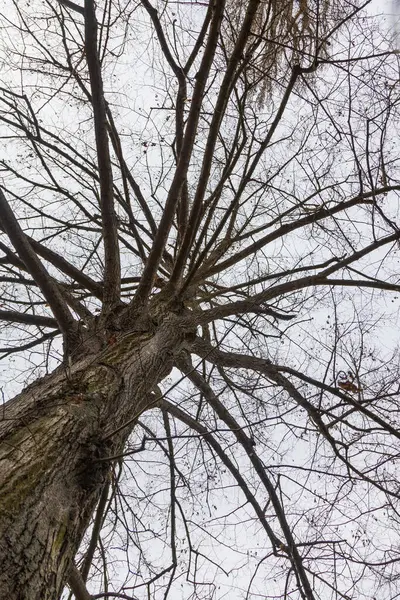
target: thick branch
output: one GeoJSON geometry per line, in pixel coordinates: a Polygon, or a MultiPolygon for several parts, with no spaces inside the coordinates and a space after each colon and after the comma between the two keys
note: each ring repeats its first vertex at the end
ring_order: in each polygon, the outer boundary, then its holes
{"type": "Polygon", "coordinates": [[[20,323],[32,325],[36,325],[42,327],[47,327],[55,329],[59,328],[58,327],[58,323],[56,319],[49,317],[42,316],[38,315],[34,315],[26,313],[22,313],[15,311],[10,311],[0,310],[0,320],[3,321],[15,323],[20,323]]]}
{"type": "Polygon", "coordinates": [[[153,285],[154,280],[168,237],[183,183],[186,179],[197,131],[199,119],[205,87],[215,54],[221,25],[225,1],[217,0],[211,24],[210,31],[201,64],[196,77],[196,82],[179,159],[166,201],[164,210],[160,222],[135,298],[135,304],[139,306],[147,302],[148,295],[153,285]]]}
{"type": "Polygon", "coordinates": [[[84,15],[84,8],[78,5],[70,0],[58,0],[59,3],[64,6],[74,11],[80,13],[78,14],[84,15]]]}
{"type": "Polygon", "coordinates": [[[84,581],[77,567],[73,564],[70,570],[68,580],[70,587],[75,596],[76,600],[93,600],[93,596],[89,593],[87,589],[84,581]]]}
{"type": "Polygon", "coordinates": [[[36,252],[40,256],[52,264],[60,271],[81,285],[99,299],[103,299],[103,288],[102,284],[96,282],[82,271],[70,263],[63,257],[54,251],[48,248],[41,243],[27,236],[30,244],[36,252]]]}
{"type": "Polygon", "coordinates": [[[210,125],[208,137],[206,144],[196,192],[181,249],[178,255],[175,267],[171,277],[171,282],[176,283],[181,276],[201,217],[203,200],[206,191],[211,169],[217,139],[229,100],[232,88],[238,76],[238,66],[241,62],[243,52],[250,33],[251,26],[259,4],[259,0],[250,0],[247,10],[245,18],[234,49],[231,55],[219,92],[212,120],[210,125]]]}
{"type": "Polygon", "coordinates": [[[73,318],[68,306],[58,288],[39,259],[21,228],[2,190],[0,188],[0,199],[1,221],[2,225],[15,249],[31,275],[38,285],[52,310],[59,326],[66,339],[72,342],[75,338],[77,333],[77,323],[73,318]]]}
{"type": "Polygon", "coordinates": [[[120,259],[116,216],[114,204],[113,183],[112,171],[107,130],[107,122],[101,68],[97,47],[97,21],[95,13],[94,0],[85,0],[84,14],[85,18],[85,49],[90,78],[95,134],[97,155],[100,183],[100,206],[102,218],[102,225],[105,259],[104,284],[104,308],[107,313],[112,306],[118,303],[120,294],[120,259]]]}
{"type": "Polygon", "coordinates": [[[80,571],[83,582],[86,582],[87,580],[94,555],[99,539],[101,528],[103,524],[105,513],[104,515],[110,486],[109,478],[104,485],[96,512],[90,542],[80,571]]]}

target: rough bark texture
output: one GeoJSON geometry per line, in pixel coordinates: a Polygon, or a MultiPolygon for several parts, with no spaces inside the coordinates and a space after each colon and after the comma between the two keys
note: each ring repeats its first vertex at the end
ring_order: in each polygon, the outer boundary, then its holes
{"type": "Polygon", "coordinates": [[[122,448],[138,415],[150,406],[152,388],[171,370],[173,355],[184,346],[185,327],[179,326],[176,316],[166,319],[156,333],[128,334],[98,355],[82,360],[68,369],[61,367],[53,374],[29,388],[5,405],[0,422],[0,596],[9,600],[55,600],[61,593],[71,561],[77,550],[96,504],[110,464],[105,458],[117,454],[122,448]]]}

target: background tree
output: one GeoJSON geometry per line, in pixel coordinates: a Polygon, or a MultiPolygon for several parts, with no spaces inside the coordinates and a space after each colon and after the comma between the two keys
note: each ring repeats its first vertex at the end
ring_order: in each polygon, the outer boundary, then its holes
{"type": "Polygon", "coordinates": [[[398,250],[398,57],[388,49],[383,19],[372,15],[370,3],[268,0],[193,2],[86,0],[17,0],[2,4],[2,37],[0,242],[1,318],[4,395],[0,426],[0,591],[9,600],[72,598],[234,598],[349,599],[396,598],[399,573],[399,459],[398,250]]]}

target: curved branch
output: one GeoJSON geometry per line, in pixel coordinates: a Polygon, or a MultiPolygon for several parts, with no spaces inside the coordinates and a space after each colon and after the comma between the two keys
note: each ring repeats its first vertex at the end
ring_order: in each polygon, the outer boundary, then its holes
{"type": "Polygon", "coordinates": [[[264,291],[254,295],[252,299],[233,302],[210,309],[198,315],[197,319],[199,324],[203,324],[235,314],[247,312],[257,312],[257,307],[261,307],[263,303],[288,293],[316,285],[327,286],[339,286],[372,288],[400,292],[400,285],[374,280],[357,280],[329,279],[327,276],[343,268],[389,243],[395,242],[400,239],[400,230],[395,233],[376,241],[362,249],[337,262],[332,266],[315,275],[311,275],[297,279],[273,286],[264,291]]]}
{"type": "MultiPolygon", "coordinates": [[[[331,393],[339,397],[359,410],[363,414],[384,429],[389,432],[398,439],[400,439],[400,432],[353,398],[349,395],[344,393],[339,390],[300,373],[294,369],[280,365],[275,365],[268,359],[231,352],[225,352],[214,347],[203,339],[197,338],[190,349],[205,360],[222,367],[249,369],[261,373],[277,382],[277,378],[282,377],[281,373],[285,372],[293,375],[304,381],[331,393]]],[[[290,381],[285,378],[285,383],[282,378],[279,384],[284,387],[289,383],[293,387],[290,381]]]]}
{"type": "MultiPolygon", "coordinates": [[[[340,445],[346,448],[346,444],[334,439],[321,417],[320,411],[313,406],[297,389],[289,379],[283,376],[278,368],[267,359],[250,356],[232,352],[223,352],[202,340],[196,340],[192,348],[197,354],[206,360],[221,367],[240,368],[249,369],[260,373],[284,389],[297,405],[304,409],[318,430],[330,445],[336,457],[361,478],[385,493],[397,498],[399,492],[390,490],[371,478],[347,460],[339,451],[336,446],[340,445]]],[[[364,414],[400,440],[400,433],[380,418],[369,411],[362,404],[357,402],[348,395],[343,394],[342,397],[364,414]]]]}
{"type": "Polygon", "coordinates": [[[41,243],[28,236],[26,236],[29,242],[37,254],[49,262],[60,271],[81,285],[99,299],[102,299],[104,292],[102,284],[95,281],[79,269],[70,263],[63,257],[41,243]]]}
{"type": "Polygon", "coordinates": [[[201,435],[220,458],[222,462],[228,469],[238,484],[246,499],[253,508],[256,514],[268,536],[275,552],[281,545],[281,541],[275,534],[267,521],[263,510],[250,490],[240,471],[231,460],[209,430],[203,425],[186,413],[183,410],[164,398],[159,401],[158,406],[201,435]]]}
{"type": "Polygon", "coordinates": [[[71,567],[69,572],[68,581],[69,585],[75,596],[76,600],[93,600],[93,597],[88,591],[80,573],[74,563],[71,567]]]}
{"type": "MultiPolygon", "coordinates": [[[[302,227],[314,223],[343,211],[356,205],[369,204],[373,205],[376,196],[391,191],[400,191],[400,185],[393,185],[380,188],[359,195],[345,202],[340,203],[332,208],[322,208],[304,217],[283,225],[274,231],[265,235],[258,240],[224,261],[211,268],[204,276],[210,276],[225,270],[251,255],[273,241],[282,237],[286,234],[301,228],[302,227]]],[[[246,238],[252,236],[266,228],[264,225],[246,234],[246,238]]]]}
{"type": "Polygon", "coordinates": [[[185,75],[183,70],[173,57],[170,50],[159,19],[158,18],[157,10],[152,6],[149,0],[140,0],[145,9],[149,15],[154,26],[155,31],[161,47],[163,53],[168,63],[179,82],[185,81],[185,75]]]}
{"type": "Polygon", "coordinates": [[[58,329],[43,335],[39,338],[35,339],[32,341],[25,344],[20,344],[16,347],[12,348],[13,347],[6,347],[0,348],[0,352],[5,357],[18,352],[22,352],[28,350],[46,342],[46,341],[56,337],[60,333],[58,329]]]}
{"type": "Polygon", "coordinates": [[[281,503],[274,487],[268,476],[264,465],[257,455],[255,451],[253,443],[230,412],[225,408],[201,374],[197,372],[191,363],[190,359],[185,359],[181,356],[177,363],[178,367],[186,374],[188,378],[203,394],[209,404],[221,420],[225,423],[241,445],[247,454],[259,478],[266,490],[270,498],[283,533],[287,542],[288,554],[295,572],[297,576],[299,585],[303,587],[305,597],[310,600],[314,600],[315,597],[302,563],[302,558],[299,552],[290,527],[288,523],[281,503]]]}

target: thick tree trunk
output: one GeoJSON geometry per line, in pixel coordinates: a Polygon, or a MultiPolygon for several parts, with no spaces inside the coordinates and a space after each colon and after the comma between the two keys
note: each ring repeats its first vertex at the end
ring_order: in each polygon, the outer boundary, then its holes
{"type": "Polygon", "coordinates": [[[69,370],[60,367],[54,374],[28,388],[21,394],[6,404],[0,416],[0,597],[9,600],[54,600],[60,596],[72,560],[78,548],[96,504],[110,464],[105,458],[121,451],[138,415],[149,407],[154,400],[151,390],[171,369],[173,356],[184,344],[184,328],[178,326],[176,318],[169,318],[155,334],[129,334],[97,356],[80,361],[69,370]]]}

